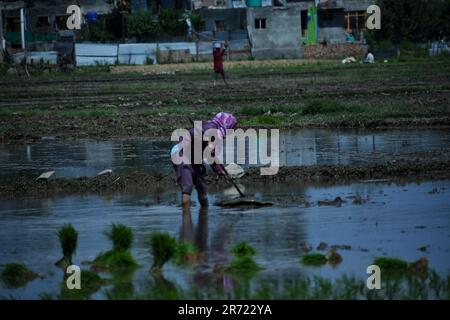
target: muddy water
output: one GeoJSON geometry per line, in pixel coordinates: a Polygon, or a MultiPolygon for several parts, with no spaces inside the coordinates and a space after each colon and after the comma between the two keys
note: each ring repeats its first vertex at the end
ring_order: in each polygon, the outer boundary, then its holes
{"type": "MultiPolygon", "coordinates": [[[[197,206],[193,207],[191,216],[182,217],[178,194],[147,195],[143,194],[107,196],[74,196],[39,199],[30,198],[24,199],[0,200],[0,264],[12,262],[23,262],[46,278],[29,283],[25,288],[17,289],[0,288],[0,296],[23,298],[38,298],[41,293],[58,293],[63,276],[62,271],[52,264],[60,258],[61,254],[55,231],[65,223],[72,223],[79,232],[79,242],[74,262],[81,265],[82,261],[92,259],[100,252],[110,249],[111,245],[102,232],[113,222],[124,223],[133,229],[136,239],[132,250],[141,266],[134,275],[133,290],[137,293],[145,291],[151,281],[148,272],[153,259],[145,242],[146,237],[154,231],[166,231],[178,239],[191,240],[206,254],[206,261],[200,266],[183,268],[170,264],[165,267],[165,278],[185,288],[200,288],[210,286],[213,281],[213,269],[215,265],[223,265],[230,261],[229,249],[236,241],[246,241],[257,249],[256,260],[265,267],[253,280],[282,275],[293,278],[303,274],[317,274],[332,278],[347,274],[366,279],[366,269],[375,256],[390,255],[411,261],[424,256],[430,260],[430,266],[442,274],[450,272],[450,181],[438,181],[419,184],[361,183],[346,185],[315,187],[305,185],[289,186],[278,185],[268,194],[263,190],[249,187],[247,191],[263,199],[278,201],[274,207],[255,209],[227,209],[211,206],[207,212],[201,212],[197,206]],[[339,250],[344,260],[342,264],[334,268],[327,266],[318,268],[302,267],[299,262],[304,242],[315,247],[324,241],[330,245],[350,245],[352,250],[339,250]],[[345,201],[341,207],[317,205],[319,200],[332,199],[339,195],[345,201]],[[352,203],[354,196],[360,196],[365,202],[359,205],[352,203]],[[423,246],[428,246],[425,252],[417,250],[423,246]]],[[[229,189],[209,196],[211,201],[233,194],[229,189]]],[[[103,298],[109,287],[105,287],[92,297],[103,298]]]]}
{"type": "MultiPolygon", "coordinates": [[[[29,175],[37,175],[47,170],[56,170],[56,177],[69,177],[92,176],[105,169],[110,168],[117,172],[164,170],[170,170],[171,166],[168,155],[172,143],[168,141],[155,141],[147,139],[97,141],[89,140],[76,140],[60,141],[49,138],[30,145],[12,145],[8,144],[0,145],[0,176],[29,175]]],[[[280,164],[289,166],[300,165],[343,165],[375,163],[380,163],[395,159],[406,159],[411,160],[426,157],[437,157],[441,154],[450,152],[450,130],[394,130],[384,131],[305,129],[306,130],[280,131],[280,164]]],[[[235,162],[246,160],[236,155],[235,162]]],[[[250,146],[251,153],[256,151],[250,146]]]]}

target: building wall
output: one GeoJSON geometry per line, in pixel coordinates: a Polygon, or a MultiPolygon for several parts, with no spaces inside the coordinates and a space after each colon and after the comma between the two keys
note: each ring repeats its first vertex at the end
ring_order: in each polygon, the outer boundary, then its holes
{"type": "Polygon", "coordinates": [[[304,58],[325,59],[342,59],[347,57],[352,56],[356,58],[361,58],[365,56],[367,50],[367,46],[357,43],[353,44],[347,43],[336,44],[324,45],[320,44],[314,45],[309,45],[304,47],[304,58]]]}
{"type": "Polygon", "coordinates": [[[337,0],[337,5],[344,8],[345,11],[364,11],[371,5],[375,4],[375,0],[337,0]]]}
{"type": "MultiPolygon", "coordinates": [[[[50,33],[55,32],[54,23],[57,16],[69,16],[66,12],[68,7],[76,2],[72,0],[36,0],[33,7],[26,9],[26,15],[27,31],[41,33],[50,33]],[[38,26],[38,17],[49,17],[49,26],[38,26]]],[[[111,12],[112,6],[103,0],[78,0],[78,4],[83,14],[89,11],[95,11],[99,14],[105,14],[111,12]]],[[[19,10],[13,10],[9,11],[5,11],[4,14],[6,19],[9,17],[19,17],[20,13],[19,10]]]]}
{"type": "Polygon", "coordinates": [[[245,29],[246,23],[246,15],[245,8],[241,9],[207,9],[205,8],[198,11],[202,16],[204,23],[204,30],[200,31],[214,31],[216,28],[215,21],[220,20],[224,21],[226,31],[239,30],[245,29]]]}
{"type": "Polygon", "coordinates": [[[336,9],[334,10],[319,10],[318,13],[319,28],[318,33],[318,41],[322,42],[326,41],[328,43],[341,43],[346,41],[346,35],[344,27],[344,13],[343,9],[336,9]]]}
{"type": "Polygon", "coordinates": [[[250,41],[252,48],[252,55],[256,58],[297,58],[302,56],[301,27],[301,20],[300,9],[295,7],[266,7],[262,8],[247,8],[247,14],[248,30],[250,41]],[[255,19],[266,19],[266,29],[255,29],[255,19]]]}

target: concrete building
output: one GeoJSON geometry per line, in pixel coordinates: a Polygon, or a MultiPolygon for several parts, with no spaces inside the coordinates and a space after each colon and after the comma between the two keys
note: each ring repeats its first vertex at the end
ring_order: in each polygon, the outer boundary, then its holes
{"type": "Polygon", "coordinates": [[[301,24],[300,15],[300,9],[297,7],[284,7],[273,7],[247,8],[247,27],[249,39],[251,44],[252,56],[256,58],[298,58],[302,56],[301,24]]]}
{"type": "Polygon", "coordinates": [[[252,54],[256,58],[277,58],[284,57],[289,58],[302,57],[305,45],[335,45],[353,43],[363,40],[363,32],[365,28],[366,13],[367,7],[374,3],[374,0],[296,0],[292,1],[278,0],[262,0],[254,7],[254,1],[212,0],[197,0],[193,2],[194,9],[201,12],[204,22],[201,32],[214,40],[230,40],[234,31],[239,30],[241,38],[245,33],[250,41],[252,54]]]}

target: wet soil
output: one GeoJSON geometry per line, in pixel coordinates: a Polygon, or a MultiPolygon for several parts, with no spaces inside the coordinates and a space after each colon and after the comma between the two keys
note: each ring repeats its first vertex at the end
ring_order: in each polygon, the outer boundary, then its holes
{"type": "MultiPolygon", "coordinates": [[[[244,129],[253,115],[241,113],[243,107],[268,108],[272,106],[297,106],[309,99],[330,99],[344,104],[363,105],[373,109],[373,116],[351,118],[331,114],[324,118],[314,116],[298,118],[290,114],[279,115],[283,120],[276,124],[276,128],[317,127],[351,127],[390,128],[402,126],[450,126],[450,84],[448,75],[449,64],[421,63],[370,67],[354,66],[344,69],[340,66],[292,71],[265,70],[260,72],[255,71],[230,70],[229,75],[230,88],[223,85],[212,86],[210,73],[206,71],[191,73],[177,73],[169,75],[144,75],[140,73],[111,73],[88,75],[51,76],[26,79],[13,78],[0,80],[0,106],[12,110],[8,113],[0,113],[0,140],[33,140],[48,136],[59,138],[101,138],[146,136],[168,138],[174,129],[190,125],[186,117],[192,113],[204,119],[220,110],[237,113],[244,129]],[[76,115],[77,110],[94,109],[99,107],[111,108],[101,114],[76,115]],[[378,108],[389,105],[392,112],[376,118],[378,108]],[[400,113],[396,112],[397,107],[406,108],[400,113]]],[[[270,127],[270,124],[253,123],[252,127],[270,127]]]]}
{"type": "MultiPolygon", "coordinates": [[[[389,163],[376,165],[328,166],[304,166],[282,167],[276,175],[270,176],[261,176],[259,168],[250,168],[246,170],[246,175],[237,181],[245,185],[260,185],[269,184],[273,187],[276,184],[303,183],[348,183],[360,181],[375,181],[380,180],[411,181],[445,179],[450,177],[450,159],[440,161],[423,161],[419,162],[393,161],[389,163]]],[[[114,174],[91,177],[84,177],[73,179],[52,179],[45,181],[23,176],[5,177],[0,180],[0,197],[14,197],[26,195],[41,196],[49,196],[63,194],[74,194],[132,192],[138,192],[152,194],[158,194],[169,191],[178,192],[174,173],[163,173],[154,171],[149,173],[139,172],[124,174],[114,174]]],[[[212,190],[222,189],[230,186],[227,181],[216,176],[206,176],[212,190]]],[[[301,204],[302,199],[293,199],[301,204]]]]}

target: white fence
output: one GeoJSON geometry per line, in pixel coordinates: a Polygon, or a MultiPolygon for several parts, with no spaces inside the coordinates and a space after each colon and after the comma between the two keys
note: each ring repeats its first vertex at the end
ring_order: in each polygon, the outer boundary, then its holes
{"type": "MultiPolygon", "coordinates": [[[[105,44],[83,43],[75,44],[75,48],[76,62],[78,66],[84,66],[100,64],[114,64],[118,62],[121,64],[134,64],[141,65],[151,62],[154,64],[158,63],[158,52],[163,53],[169,51],[177,52],[182,51],[187,52],[193,56],[197,54],[197,50],[199,55],[212,54],[212,42],[201,41],[197,47],[195,42],[154,43],[122,44],[105,44]]],[[[229,42],[231,50],[242,50],[249,46],[248,40],[234,40],[229,42]]]]}
{"type": "Polygon", "coordinates": [[[114,64],[118,62],[122,64],[144,64],[149,62],[149,59],[156,63],[157,44],[87,44],[83,43],[81,44],[75,44],[76,61],[78,66],[83,66],[101,64],[114,64]]]}

